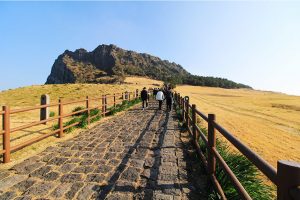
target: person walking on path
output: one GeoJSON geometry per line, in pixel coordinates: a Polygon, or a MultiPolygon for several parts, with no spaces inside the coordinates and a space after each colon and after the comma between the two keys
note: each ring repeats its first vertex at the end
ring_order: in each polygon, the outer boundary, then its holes
{"type": "Polygon", "coordinates": [[[150,103],[151,90],[150,92],[151,88],[149,88],[148,93],[148,100],[150,103]]]}
{"type": "Polygon", "coordinates": [[[161,110],[162,105],[164,98],[164,94],[161,89],[157,92],[156,96],[156,100],[158,100],[159,104],[159,110],[161,110]]]}
{"type": "Polygon", "coordinates": [[[173,93],[171,89],[172,88],[168,88],[166,91],[166,99],[167,111],[171,111],[172,109],[173,97],[173,93]]]}
{"type": "Polygon", "coordinates": [[[143,111],[145,107],[145,103],[147,108],[148,106],[148,90],[147,92],[146,88],[145,86],[141,92],[142,105],[143,111]]]}
{"type": "Polygon", "coordinates": [[[158,90],[159,89],[155,88],[153,90],[153,99],[157,98],[156,97],[156,93],[157,95],[158,90]]]}

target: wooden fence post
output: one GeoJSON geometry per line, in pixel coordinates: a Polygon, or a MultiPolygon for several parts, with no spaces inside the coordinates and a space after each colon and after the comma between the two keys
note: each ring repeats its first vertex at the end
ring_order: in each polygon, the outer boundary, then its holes
{"type": "Polygon", "coordinates": [[[300,163],[298,163],[290,161],[283,161],[281,160],[277,162],[277,199],[280,200],[293,200],[300,199],[300,190],[296,187],[298,186],[299,188],[300,184],[300,163]]]}
{"type": "Polygon", "coordinates": [[[59,120],[58,118],[59,130],[60,130],[58,134],[58,137],[61,138],[62,138],[64,133],[63,132],[63,106],[62,99],[59,99],[59,120]]]}
{"type": "Polygon", "coordinates": [[[216,148],[216,141],[215,130],[213,124],[213,123],[215,120],[215,115],[213,114],[208,114],[208,172],[209,176],[211,176],[215,175],[216,167],[216,159],[215,157],[212,149],[215,148],[216,148]]]}
{"type": "Polygon", "coordinates": [[[122,98],[123,102],[125,99],[125,95],[126,94],[122,93],[122,98]]]}
{"type": "Polygon", "coordinates": [[[90,122],[90,106],[89,103],[90,105],[89,99],[88,95],[87,97],[86,95],[86,101],[87,115],[87,122],[89,126],[90,122]]]}
{"type": "Polygon", "coordinates": [[[116,106],[116,94],[114,92],[113,99],[113,105],[115,109],[116,106]]]}
{"type": "Polygon", "coordinates": [[[105,102],[104,100],[105,104],[105,112],[107,112],[107,95],[105,95],[105,102]]]}
{"type": "Polygon", "coordinates": [[[199,142],[197,140],[197,131],[196,127],[197,123],[196,112],[196,105],[194,104],[192,104],[192,126],[193,138],[195,142],[199,142]]]}
{"type": "Polygon", "coordinates": [[[2,127],[3,125],[3,130],[5,131],[3,135],[3,148],[5,151],[3,157],[3,162],[6,163],[10,162],[10,129],[10,107],[8,106],[3,106],[3,110],[4,112],[2,120],[3,120],[2,127]]]}
{"type": "Polygon", "coordinates": [[[130,92],[128,92],[128,101],[130,101],[130,92]]]}
{"type": "Polygon", "coordinates": [[[190,122],[189,115],[190,117],[189,108],[189,97],[187,96],[185,96],[185,102],[186,114],[185,115],[186,119],[185,119],[187,127],[189,128],[190,126],[190,122]]]}
{"type": "MultiPolygon", "coordinates": [[[[40,121],[45,120],[47,120],[49,117],[49,110],[50,108],[48,107],[44,107],[46,108],[41,108],[40,111],[40,121]]],[[[41,94],[40,105],[45,105],[50,104],[50,99],[49,95],[45,94],[43,94],[42,96],[41,94]]],[[[48,122],[43,123],[46,125],[47,123],[48,122]]]]}
{"type": "Polygon", "coordinates": [[[185,102],[184,98],[181,98],[182,112],[182,118],[184,122],[185,120],[185,102]]]}
{"type": "Polygon", "coordinates": [[[102,95],[102,115],[104,118],[105,114],[105,95],[102,95]]]}
{"type": "Polygon", "coordinates": [[[139,96],[139,91],[140,90],[136,89],[136,100],[139,96]]]}

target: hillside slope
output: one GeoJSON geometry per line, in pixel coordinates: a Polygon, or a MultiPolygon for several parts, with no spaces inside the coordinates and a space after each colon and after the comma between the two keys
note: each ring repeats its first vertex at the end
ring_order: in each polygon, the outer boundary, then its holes
{"type": "MultiPolygon", "coordinates": [[[[300,161],[300,150],[299,146],[300,142],[300,96],[294,96],[277,93],[243,89],[236,89],[228,90],[220,88],[214,88],[183,85],[178,85],[175,90],[183,95],[190,96],[190,104],[196,104],[198,109],[207,114],[212,113],[216,114],[216,120],[225,128],[269,162],[275,167],[278,159],[300,161]]],[[[118,92],[140,90],[144,87],[158,87],[163,83],[155,80],[133,77],[125,78],[125,84],[68,84],[31,86],[10,90],[0,92],[0,105],[10,105],[11,109],[16,109],[29,107],[40,104],[40,96],[43,94],[49,94],[51,103],[57,103],[60,96],[65,100],[85,98],[85,96],[98,97],[104,94],[110,94],[118,92]]],[[[34,122],[39,120],[39,110],[11,115],[11,128],[34,122]]],[[[45,124],[32,129],[26,129],[25,135],[28,131],[32,132],[23,138],[26,140],[45,132],[45,124]],[[40,127],[43,131],[37,131],[40,127]]],[[[67,113],[77,106],[85,106],[85,102],[81,104],[66,106],[63,111],[67,113]]],[[[18,138],[23,132],[11,134],[13,138],[18,138]]],[[[49,110],[58,114],[57,107],[53,107],[49,110]]],[[[91,107],[102,102],[96,101],[91,104],[91,107]]],[[[45,145],[48,141],[46,140],[39,145],[45,145]]],[[[221,137],[218,132],[216,136],[221,137]]],[[[11,141],[13,143],[19,140],[11,141]]],[[[0,119],[0,127],[2,122],[0,119]]],[[[50,122],[47,126],[51,126],[50,122]]]]}
{"type": "Polygon", "coordinates": [[[222,78],[206,77],[193,75],[188,72],[180,65],[148,54],[125,50],[114,45],[101,45],[92,51],[89,52],[84,49],[78,49],[74,52],[67,50],[56,59],[54,63],[50,74],[45,84],[81,83],[118,83],[123,82],[125,76],[139,76],[148,77],[153,79],[165,81],[176,84],[186,84],[217,87],[228,88],[250,88],[248,86],[241,84],[222,78]]]}
{"type": "MultiPolygon", "coordinates": [[[[226,90],[221,88],[214,88],[190,86],[184,86],[178,86],[176,89],[181,95],[190,97],[190,104],[196,104],[198,109],[207,114],[212,113],[216,114],[216,118],[217,122],[248,146],[260,155],[276,168],[278,160],[291,160],[300,162],[300,110],[300,96],[295,96],[272,92],[243,89],[226,90]]],[[[217,133],[217,137],[223,138],[221,134],[217,133]]]]}

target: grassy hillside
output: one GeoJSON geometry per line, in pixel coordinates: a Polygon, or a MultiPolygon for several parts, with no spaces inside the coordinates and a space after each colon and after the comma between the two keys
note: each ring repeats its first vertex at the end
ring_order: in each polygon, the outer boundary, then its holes
{"type": "Polygon", "coordinates": [[[221,125],[232,133],[275,167],[277,160],[292,160],[300,162],[300,97],[271,92],[267,92],[243,89],[230,89],[212,88],[192,86],[180,86],[175,89],[183,95],[190,96],[190,102],[196,104],[199,109],[206,113],[212,113],[216,114],[216,119],[221,125]]]}
{"type": "MultiPolygon", "coordinates": [[[[24,87],[0,92],[0,106],[9,105],[12,109],[25,108],[37,105],[40,103],[40,96],[43,94],[49,94],[51,103],[57,103],[60,96],[65,101],[76,99],[81,99],[87,96],[94,97],[99,97],[104,94],[110,94],[127,91],[135,91],[136,88],[140,90],[144,87],[157,87],[162,84],[162,82],[140,77],[128,77],[125,81],[126,83],[121,85],[103,84],[71,84],[49,85],[37,85],[24,87]]],[[[45,133],[49,133],[52,129],[52,127],[57,121],[47,123],[47,125],[41,125],[29,128],[23,131],[18,131],[11,134],[11,144],[12,146],[16,145],[45,133]]],[[[57,142],[63,140],[53,137],[48,138],[17,152],[12,154],[12,163],[9,165],[0,165],[0,169],[3,167],[8,167],[13,164],[34,154],[41,151],[47,147],[53,145],[57,142]]],[[[39,110],[38,110],[21,113],[11,115],[11,128],[17,127],[28,124],[32,122],[39,121],[39,110]]],[[[81,106],[85,106],[85,103],[79,103],[70,105],[64,106],[64,112],[67,113],[71,112],[76,107],[81,106]]],[[[58,109],[57,106],[50,109],[51,112],[55,113],[56,117],[58,113],[58,109]]],[[[91,106],[100,105],[100,101],[92,101],[91,106]]],[[[72,137],[78,133],[76,131],[68,136],[67,134],[65,139],[72,137]]],[[[0,145],[2,149],[2,138],[0,138],[0,145]]],[[[2,128],[2,119],[0,119],[0,125],[2,128]]],[[[68,119],[63,120],[68,122],[68,119]]]]}
{"type": "MultiPolygon", "coordinates": [[[[223,126],[274,166],[276,168],[276,161],[280,159],[289,160],[300,161],[300,97],[276,93],[242,89],[227,89],[193,86],[179,86],[175,89],[183,95],[188,95],[191,99],[191,103],[195,103],[199,109],[206,113],[215,113],[217,117],[217,121],[223,126]]],[[[125,79],[125,84],[121,85],[79,84],[50,85],[32,86],[26,87],[0,92],[0,105],[4,105],[8,104],[13,108],[22,108],[39,104],[39,99],[41,94],[49,94],[52,103],[57,102],[58,98],[70,99],[83,98],[87,95],[92,96],[98,96],[109,93],[117,92],[121,92],[126,90],[130,91],[144,87],[158,87],[162,82],[144,78],[130,77],[125,79]]],[[[28,129],[24,132],[17,132],[12,134],[13,139],[12,144],[16,144],[20,141],[34,137],[48,131],[51,124],[47,124],[28,129]]],[[[35,121],[39,120],[39,110],[20,114],[12,115],[12,127],[23,125],[35,121]]],[[[32,146],[26,150],[28,154],[34,153],[41,147],[43,148],[56,142],[56,138],[53,137],[41,142],[39,146],[32,146]]],[[[66,113],[79,105],[73,105],[65,108],[66,113]]],[[[23,158],[24,154],[21,155],[13,154],[13,159],[23,158]]],[[[51,109],[57,116],[57,108],[51,109]]]]}

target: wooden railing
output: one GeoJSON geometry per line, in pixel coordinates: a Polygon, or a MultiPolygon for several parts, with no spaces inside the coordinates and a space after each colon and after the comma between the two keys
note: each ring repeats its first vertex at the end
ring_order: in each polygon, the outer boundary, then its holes
{"type": "Polygon", "coordinates": [[[2,130],[0,130],[0,135],[2,135],[3,141],[3,148],[0,152],[0,155],[3,154],[3,162],[6,163],[10,162],[11,153],[19,150],[23,148],[46,138],[53,135],[56,135],[60,138],[64,136],[64,131],[79,124],[81,122],[76,122],[67,126],[64,126],[63,119],[82,113],[88,112],[87,123],[90,124],[91,120],[96,117],[100,115],[104,116],[111,111],[107,110],[108,106],[116,107],[117,104],[121,104],[125,100],[129,101],[138,98],[138,90],[137,90],[133,92],[115,93],[116,94],[103,95],[100,97],[95,97],[91,98],[87,96],[85,99],[76,100],[70,101],[64,101],[61,99],[59,99],[58,103],[42,105],[21,109],[17,109],[11,110],[9,105],[3,107],[2,111],[0,111],[0,115],[2,115],[2,130]],[[11,115],[40,109],[50,108],[51,107],[58,107],[58,116],[49,118],[42,120],[37,121],[21,126],[13,128],[10,127],[11,123],[11,115]],[[54,120],[58,120],[58,129],[42,135],[31,139],[14,146],[11,146],[11,134],[17,131],[21,131],[28,128],[49,122],[54,120]],[[85,103],[86,107],[78,111],[67,113],[64,112],[64,106],[72,104],[77,104],[80,103],[85,103]],[[90,111],[94,109],[100,109],[101,111],[98,115],[90,116],[90,111]],[[98,106],[91,107],[91,102],[93,101],[101,102],[102,103],[98,106]],[[112,101],[110,106],[108,100],[111,99],[112,101]]]}
{"type": "Polygon", "coordinates": [[[232,144],[241,153],[277,186],[277,200],[300,200],[300,163],[285,161],[277,161],[277,170],[249,148],[216,122],[215,114],[210,114],[206,115],[197,109],[195,104],[190,105],[188,96],[184,97],[180,96],[180,93],[175,93],[174,98],[176,103],[182,111],[182,116],[183,120],[186,125],[189,132],[192,135],[194,144],[198,154],[202,161],[210,178],[216,190],[222,199],[226,199],[223,189],[216,177],[216,162],[220,165],[225,173],[229,176],[230,180],[242,199],[251,199],[251,198],[243,186],[229,167],[216,148],[216,130],[232,144]],[[207,136],[202,132],[197,122],[197,116],[199,116],[208,124],[207,136]],[[201,149],[199,144],[200,140],[205,144],[207,153],[207,159],[206,157],[201,149]]]}

